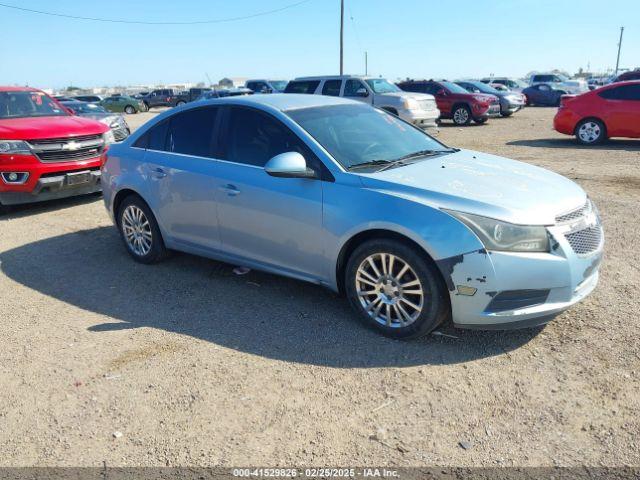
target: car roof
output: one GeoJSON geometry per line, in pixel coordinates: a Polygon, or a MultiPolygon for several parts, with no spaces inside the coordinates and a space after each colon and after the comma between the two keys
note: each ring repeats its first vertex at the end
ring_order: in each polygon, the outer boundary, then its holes
{"type": "Polygon", "coordinates": [[[29,87],[6,86],[0,86],[0,91],[10,92],[15,91],[36,92],[40,92],[41,90],[35,88],[29,87]]]}
{"type": "Polygon", "coordinates": [[[300,81],[321,80],[354,79],[360,79],[364,80],[371,79],[383,79],[385,78],[360,75],[328,75],[326,76],[317,76],[297,77],[292,81],[300,81]]]}
{"type": "Polygon", "coordinates": [[[271,95],[256,95],[232,97],[225,97],[222,99],[213,99],[209,102],[243,105],[250,106],[264,106],[273,108],[282,111],[323,106],[347,104],[361,104],[361,102],[345,99],[340,97],[306,94],[273,94],[271,95]]]}

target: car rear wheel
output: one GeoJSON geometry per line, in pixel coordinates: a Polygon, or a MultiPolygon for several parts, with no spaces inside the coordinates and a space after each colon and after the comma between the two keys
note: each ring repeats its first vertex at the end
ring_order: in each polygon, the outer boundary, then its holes
{"type": "Polygon", "coordinates": [[[351,305],[367,325],[388,337],[399,339],[409,339],[421,337],[432,331],[448,317],[450,310],[441,276],[434,265],[428,261],[413,248],[401,242],[387,239],[376,239],[364,243],[355,250],[348,261],[345,276],[346,293],[351,305]]]}
{"type": "Polygon", "coordinates": [[[181,106],[186,104],[186,102],[184,101],[178,101],[176,104],[177,107],[181,106]]]}
{"type": "Polygon", "coordinates": [[[606,132],[606,128],[601,121],[594,119],[586,119],[578,123],[575,130],[575,135],[578,143],[585,145],[591,145],[601,143],[607,138],[606,132]]]}
{"type": "Polygon", "coordinates": [[[458,106],[454,109],[452,118],[454,123],[461,126],[470,124],[472,118],[470,109],[466,106],[462,105],[463,106],[458,106]]]}
{"type": "Polygon", "coordinates": [[[125,113],[130,114],[134,114],[136,113],[136,109],[132,106],[131,105],[127,105],[124,109],[125,113]]]}
{"type": "Polygon", "coordinates": [[[167,256],[167,252],[155,217],[149,207],[141,198],[136,195],[131,195],[123,200],[118,210],[117,217],[117,224],[123,241],[130,255],[137,261],[141,263],[148,264],[159,262],[167,256]]]}
{"type": "Polygon", "coordinates": [[[501,116],[506,118],[512,116],[513,113],[511,112],[501,112],[501,116]]]}

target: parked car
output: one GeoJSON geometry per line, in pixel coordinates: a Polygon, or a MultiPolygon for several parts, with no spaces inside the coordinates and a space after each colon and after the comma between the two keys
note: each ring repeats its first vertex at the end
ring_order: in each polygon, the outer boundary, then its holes
{"type": "Polygon", "coordinates": [[[211,90],[203,93],[196,101],[215,99],[213,98],[222,98],[232,96],[238,96],[251,95],[255,93],[251,90],[243,87],[236,88],[232,88],[215,90],[211,90]]]}
{"type": "Polygon", "coordinates": [[[98,104],[110,112],[123,112],[129,114],[133,114],[146,111],[148,110],[143,101],[135,99],[132,97],[121,95],[113,95],[115,96],[107,97],[98,104]]]}
{"type": "Polygon", "coordinates": [[[201,87],[192,88],[177,95],[173,98],[171,103],[175,106],[180,106],[191,102],[196,100],[200,98],[203,94],[212,90],[211,88],[201,87]]]}
{"type": "Polygon", "coordinates": [[[136,99],[141,100],[147,95],[151,92],[143,91],[132,95],[131,96],[136,99]]]}
{"type": "Polygon", "coordinates": [[[537,73],[530,76],[530,86],[534,86],[540,84],[552,85],[554,89],[564,91],[568,93],[575,94],[583,93],[589,90],[587,82],[583,79],[576,79],[572,80],[563,75],[551,73],[537,73]]]}
{"type": "Polygon", "coordinates": [[[103,99],[104,98],[98,95],[81,95],[73,97],[73,101],[74,100],[99,104],[103,99]]]}
{"type": "Polygon", "coordinates": [[[60,102],[74,115],[99,121],[110,127],[116,142],[122,141],[130,135],[131,131],[123,115],[109,112],[102,107],[93,103],[78,101],[72,101],[68,102],[60,102]]]}
{"type": "Polygon", "coordinates": [[[600,143],[611,137],[617,137],[640,138],[640,81],[628,81],[611,84],[578,96],[564,96],[554,120],[554,127],[558,132],[570,135],[575,135],[578,142],[587,145],[600,143]]]}
{"type": "Polygon", "coordinates": [[[255,93],[283,93],[286,87],[288,82],[284,80],[251,79],[245,82],[245,87],[251,90],[255,93]]]}
{"type": "Polygon", "coordinates": [[[495,88],[499,88],[496,86],[501,85],[508,88],[506,89],[516,92],[520,92],[529,85],[524,82],[517,79],[506,77],[486,77],[482,79],[481,78],[481,82],[492,86],[495,88]]]}
{"type": "Polygon", "coordinates": [[[542,168],[491,155],[450,148],[396,116],[353,100],[329,96],[292,94],[233,97],[194,104],[158,115],[124,142],[113,146],[103,167],[104,202],[119,231],[126,249],[135,261],[145,264],[161,261],[170,248],[320,284],[345,294],[362,321],[394,339],[423,336],[450,318],[457,327],[502,329],[541,325],[586,296],[596,287],[604,235],[595,209],[580,186],[566,178],[542,168]]]}
{"type": "Polygon", "coordinates": [[[640,80],[640,68],[634,70],[625,72],[617,76],[614,80],[614,82],[628,81],[635,80],[640,80]]]}
{"type": "Polygon", "coordinates": [[[36,89],[20,87],[0,87],[0,210],[3,206],[35,202],[91,193],[100,191],[100,167],[103,155],[107,148],[114,140],[113,134],[108,126],[96,121],[71,115],[56,101],[45,93],[36,89]]]}
{"type": "Polygon", "coordinates": [[[73,101],[74,99],[72,97],[64,95],[54,95],[53,98],[57,101],[73,101]]]}
{"type": "Polygon", "coordinates": [[[145,95],[142,99],[147,109],[158,107],[175,107],[177,100],[177,93],[172,89],[156,89],[145,95]]]}
{"type": "Polygon", "coordinates": [[[409,80],[397,84],[403,91],[426,93],[434,96],[441,114],[441,118],[450,119],[457,125],[469,125],[472,120],[479,124],[485,123],[489,117],[500,116],[500,103],[498,97],[492,95],[471,93],[453,82],[428,80],[409,80]]]}
{"type": "Polygon", "coordinates": [[[347,76],[331,76],[298,78],[288,83],[284,93],[301,93],[343,97],[360,101],[384,110],[422,128],[437,129],[437,121],[440,115],[433,96],[425,94],[404,92],[399,88],[385,79],[377,78],[345,75],[347,76]]]}
{"type": "Polygon", "coordinates": [[[504,117],[508,117],[525,107],[526,99],[524,95],[520,93],[508,91],[501,91],[496,89],[491,86],[479,81],[458,81],[454,83],[459,85],[469,92],[474,93],[482,93],[496,96],[499,100],[500,106],[500,114],[504,117]]]}
{"type": "Polygon", "coordinates": [[[550,84],[537,84],[537,85],[525,88],[522,93],[525,95],[527,105],[548,106],[558,106],[560,103],[560,98],[568,93],[566,90],[561,90],[550,84]]]}

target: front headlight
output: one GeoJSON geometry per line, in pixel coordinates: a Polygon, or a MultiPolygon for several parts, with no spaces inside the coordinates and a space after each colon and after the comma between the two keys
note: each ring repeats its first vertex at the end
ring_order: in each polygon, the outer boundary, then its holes
{"type": "Polygon", "coordinates": [[[462,222],[472,230],[479,238],[485,246],[487,250],[516,252],[549,252],[549,241],[547,229],[543,226],[524,226],[512,224],[489,218],[460,212],[450,211],[446,212],[450,214],[462,222]]]}
{"type": "Polygon", "coordinates": [[[116,142],[115,137],[112,131],[110,129],[108,132],[104,133],[103,137],[105,145],[109,145],[116,142]]]}
{"type": "Polygon", "coordinates": [[[404,108],[410,110],[416,110],[420,108],[420,107],[419,103],[415,100],[410,98],[407,98],[403,100],[404,108]]]}
{"type": "Polygon", "coordinates": [[[28,144],[24,141],[10,140],[0,140],[0,154],[32,154],[28,144]]]}

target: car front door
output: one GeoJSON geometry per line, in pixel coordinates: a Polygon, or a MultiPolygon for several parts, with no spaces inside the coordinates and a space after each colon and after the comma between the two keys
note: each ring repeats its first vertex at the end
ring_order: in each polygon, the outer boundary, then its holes
{"type": "Polygon", "coordinates": [[[361,101],[368,104],[373,104],[374,96],[369,90],[363,82],[358,79],[347,79],[344,83],[343,97],[348,98],[355,100],[361,101]]]}
{"type": "Polygon", "coordinates": [[[271,115],[254,109],[234,106],[227,109],[221,138],[224,145],[224,159],[216,187],[219,191],[218,212],[222,245],[224,252],[240,260],[244,259],[303,278],[316,278],[326,275],[326,264],[323,260],[322,229],[322,181],[318,179],[272,177],[263,169],[268,160],[279,154],[287,152],[298,152],[302,154],[310,167],[319,169],[318,160],[308,148],[288,127],[271,115]]]}
{"type": "Polygon", "coordinates": [[[220,108],[207,106],[180,112],[154,127],[147,133],[144,172],[148,180],[148,201],[169,241],[183,246],[189,250],[198,249],[208,251],[219,250],[220,242],[216,210],[217,174],[220,164],[215,159],[218,149],[215,132],[220,120],[220,108]]]}
{"type": "Polygon", "coordinates": [[[635,85],[623,85],[603,91],[600,95],[606,103],[606,106],[603,110],[609,136],[640,137],[640,84],[635,85]]]}

